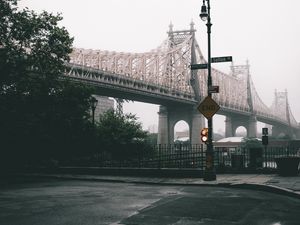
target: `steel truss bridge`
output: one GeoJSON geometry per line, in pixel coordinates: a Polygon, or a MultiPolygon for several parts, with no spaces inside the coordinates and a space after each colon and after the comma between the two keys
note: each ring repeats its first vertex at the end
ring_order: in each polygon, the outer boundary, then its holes
{"type": "MultiPolygon", "coordinates": [[[[70,55],[70,61],[67,66],[66,76],[70,77],[73,81],[85,83],[96,87],[97,94],[114,97],[157,104],[168,107],[175,106],[180,107],[197,106],[201,100],[207,96],[207,69],[195,70],[191,70],[189,65],[199,63],[207,63],[195,38],[195,33],[194,24],[190,23],[190,29],[184,30],[174,31],[172,23],[169,27],[168,38],[158,47],[148,52],[140,53],[131,53],[99,50],[75,48],[70,55]]],[[[283,128],[290,133],[294,133],[299,131],[299,124],[295,119],[292,113],[288,100],[287,91],[281,92],[275,92],[273,104],[269,107],[263,102],[256,91],[252,80],[248,62],[244,65],[231,65],[231,72],[227,74],[212,67],[212,77],[213,85],[218,85],[221,93],[213,94],[213,99],[219,104],[222,109],[217,113],[234,118],[237,116],[246,118],[250,117],[255,118],[255,120],[283,128]]]]}

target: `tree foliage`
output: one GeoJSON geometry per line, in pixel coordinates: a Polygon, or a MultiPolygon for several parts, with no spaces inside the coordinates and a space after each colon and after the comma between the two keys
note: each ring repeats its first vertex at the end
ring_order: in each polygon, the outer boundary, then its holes
{"type": "Polygon", "coordinates": [[[2,150],[9,159],[17,155],[20,160],[27,158],[39,160],[44,157],[56,157],[73,153],[78,153],[85,144],[90,142],[92,127],[88,119],[89,115],[91,90],[81,85],[71,83],[61,76],[65,69],[64,63],[69,60],[69,54],[72,50],[73,39],[64,27],[60,27],[59,23],[62,19],[60,14],[54,15],[45,11],[40,14],[35,13],[27,8],[19,10],[16,0],[0,0],[0,127],[0,134],[2,141],[2,150]]]}
{"type": "Polygon", "coordinates": [[[244,148],[250,149],[255,148],[262,148],[263,146],[261,141],[260,141],[256,138],[243,138],[241,143],[241,147],[244,148]]]}
{"type": "Polygon", "coordinates": [[[59,27],[58,24],[63,18],[59,15],[55,15],[45,12],[38,14],[27,9],[18,10],[16,1],[10,0],[2,0],[0,4],[0,35],[1,57],[1,69],[3,75],[1,81],[1,86],[7,91],[15,91],[19,93],[32,93],[36,91],[40,91],[46,94],[53,92],[53,87],[57,85],[57,77],[64,71],[64,62],[69,59],[69,54],[72,50],[71,46],[73,41],[64,27],[59,27]],[[36,86],[29,85],[33,83],[36,86]]]}
{"type": "Polygon", "coordinates": [[[151,148],[147,140],[148,133],[142,130],[141,123],[138,122],[136,116],[132,114],[120,114],[112,110],[105,112],[100,118],[100,120],[97,126],[98,130],[99,138],[101,145],[99,149],[100,151],[110,153],[113,159],[132,159],[140,157],[146,154],[151,154],[151,148]]]}
{"type": "Polygon", "coordinates": [[[38,14],[28,9],[18,9],[17,0],[0,0],[0,122],[1,152],[0,166],[6,166],[10,164],[35,163],[52,158],[60,160],[92,155],[98,152],[105,152],[115,159],[130,159],[138,157],[142,154],[150,154],[151,149],[145,140],[148,132],[143,131],[135,116],[130,114],[122,115],[110,111],[103,115],[100,120],[95,126],[91,123],[90,116],[91,103],[90,101],[92,90],[82,85],[72,83],[62,77],[65,67],[64,63],[69,60],[69,55],[72,50],[73,39],[65,28],[58,25],[62,18],[60,14],[55,15],[45,12],[38,14]]]}

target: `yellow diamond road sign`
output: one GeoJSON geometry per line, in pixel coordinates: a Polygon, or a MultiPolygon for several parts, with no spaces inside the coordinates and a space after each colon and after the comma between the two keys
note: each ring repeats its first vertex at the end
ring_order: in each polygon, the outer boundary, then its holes
{"type": "Polygon", "coordinates": [[[199,105],[197,108],[201,114],[202,114],[208,119],[210,119],[220,108],[220,107],[211,97],[207,96],[199,105]]]}

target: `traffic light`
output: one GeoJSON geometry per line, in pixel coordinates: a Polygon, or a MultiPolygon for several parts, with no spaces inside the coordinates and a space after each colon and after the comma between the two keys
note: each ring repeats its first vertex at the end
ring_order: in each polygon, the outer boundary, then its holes
{"type": "Polygon", "coordinates": [[[267,144],[268,146],[268,128],[262,128],[262,135],[263,133],[262,140],[262,144],[266,146],[267,144]]]}
{"type": "Polygon", "coordinates": [[[264,145],[268,145],[268,136],[262,136],[262,144],[264,145]]]}
{"type": "Polygon", "coordinates": [[[262,128],[262,133],[264,136],[268,136],[268,128],[262,128]]]}
{"type": "Polygon", "coordinates": [[[205,143],[209,142],[208,141],[208,128],[203,128],[201,131],[201,141],[205,143]]]}

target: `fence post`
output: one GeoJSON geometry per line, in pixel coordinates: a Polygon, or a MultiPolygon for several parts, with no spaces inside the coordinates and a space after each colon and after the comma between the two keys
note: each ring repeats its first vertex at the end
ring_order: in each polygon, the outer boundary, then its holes
{"type": "Polygon", "coordinates": [[[263,161],[262,166],[263,168],[267,168],[267,156],[266,158],[267,150],[267,145],[264,146],[264,151],[262,155],[263,161]]]}
{"type": "Polygon", "coordinates": [[[160,170],[161,166],[161,144],[159,144],[158,147],[158,167],[160,170]]]}
{"type": "Polygon", "coordinates": [[[141,168],[141,160],[142,156],[141,156],[143,152],[140,150],[138,150],[138,167],[141,168]]]}
{"type": "Polygon", "coordinates": [[[182,146],[180,142],[179,149],[179,168],[183,167],[182,166],[182,146]]]}

